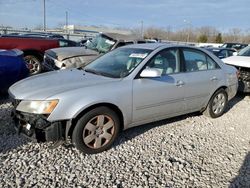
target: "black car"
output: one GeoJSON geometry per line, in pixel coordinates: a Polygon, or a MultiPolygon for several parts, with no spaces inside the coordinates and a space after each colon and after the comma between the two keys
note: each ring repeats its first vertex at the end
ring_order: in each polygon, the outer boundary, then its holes
{"type": "Polygon", "coordinates": [[[232,48],[206,48],[206,49],[214,54],[221,59],[232,56],[234,52],[237,52],[237,50],[232,48]]]}
{"type": "Polygon", "coordinates": [[[248,47],[248,44],[238,43],[225,43],[220,47],[223,48],[232,48],[238,50],[238,51],[246,47],[247,45],[248,47]]]}

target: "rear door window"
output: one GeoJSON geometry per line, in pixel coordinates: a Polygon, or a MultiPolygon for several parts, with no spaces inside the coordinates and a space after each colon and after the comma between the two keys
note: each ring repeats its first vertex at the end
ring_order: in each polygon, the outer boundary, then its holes
{"type": "Polygon", "coordinates": [[[184,63],[185,68],[186,72],[191,72],[209,70],[219,68],[219,67],[215,61],[203,52],[195,49],[183,49],[184,63]]]}

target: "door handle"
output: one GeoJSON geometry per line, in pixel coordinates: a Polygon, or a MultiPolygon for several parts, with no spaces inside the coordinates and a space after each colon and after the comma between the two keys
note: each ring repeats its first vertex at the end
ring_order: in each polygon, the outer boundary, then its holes
{"type": "Polygon", "coordinates": [[[213,77],[209,80],[213,81],[217,81],[218,79],[218,78],[214,76],[215,77],[213,77]]]}
{"type": "Polygon", "coordinates": [[[185,83],[183,81],[179,80],[174,84],[178,87],[180,87],[184,85],[185,83]]]}

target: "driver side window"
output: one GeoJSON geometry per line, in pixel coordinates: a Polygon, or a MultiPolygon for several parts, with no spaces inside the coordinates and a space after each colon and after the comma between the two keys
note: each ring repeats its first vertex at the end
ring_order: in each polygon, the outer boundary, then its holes
{"type": "Polygon", "coordinates": [[[161,72],[161,76],[180,72],[180,67],[178,51],[177,49],[166,49],[161,51],[152,58],[149,62],[146,67],[149,68],[153,68],[157,69],[161,72]]]}

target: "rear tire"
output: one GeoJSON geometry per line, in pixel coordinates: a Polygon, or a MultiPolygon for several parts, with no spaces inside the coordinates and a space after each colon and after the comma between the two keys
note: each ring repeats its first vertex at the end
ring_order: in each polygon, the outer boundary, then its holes
{"type": "Polygon", "coordinates": [[[81,117],[78,121],[73,131],[72,138],[72,142],[77,149],[84,153],[91,154],[99,153],[108,149],[111,147],[115,139],[117,138],[120,131],[120,122],[118,117],[116,113],[112,110],[106,107],[98,107],[88,112],[81,117]]]}
{"type": "Polygon", "coordinates": [[[212,118],[216,118],[221,116],[224,112],[228,102],[228,97],[226,91],[224,89],[220,89],[216,91],[211,98],[204,112],[203,113],[204,115],[212,118]]]}
{"type": "Polygon", "coordinates": [[[32,55],[26,55],[25,54],[24,59],[29,70],[31,75],[34,75],[40,73],[42,71],[42,67],[41,62],[36,56],[32,55]]]}

